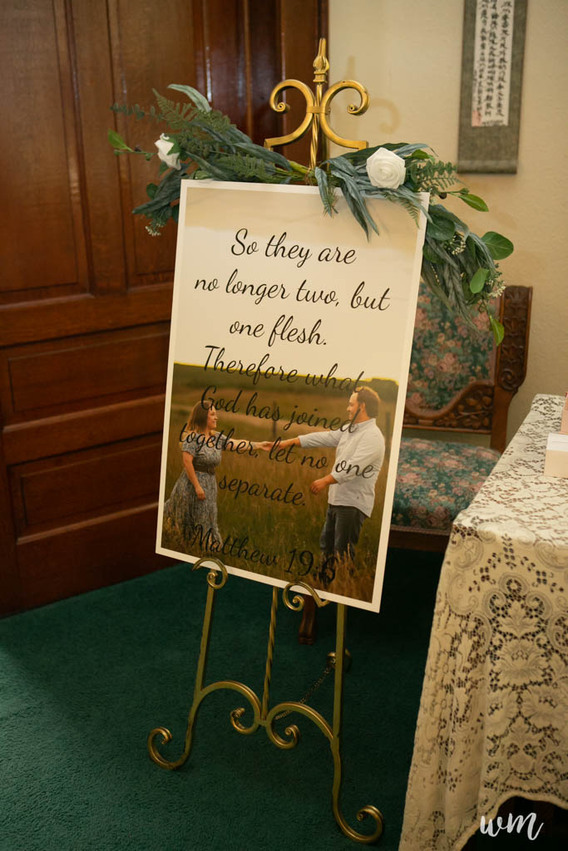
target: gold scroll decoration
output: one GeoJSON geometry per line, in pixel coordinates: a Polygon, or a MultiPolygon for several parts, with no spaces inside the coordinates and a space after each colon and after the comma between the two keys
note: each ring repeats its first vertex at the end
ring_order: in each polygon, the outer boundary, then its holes
{"type": "Polygon", "coordinates": [[[359,150],[368,147],[368,141],[345,139],[333,131],[328,122],[332,101],[339,92],[348,89],[354,89],[360,96],[360,105],[350,104],[346,110],[352,115],[362,115],[369,107],[369,97],[366,88],[356,81],[344,80],[336,83],[323,92],[329,69],[329,64],[326,54],[326,40],[322,38],[319,42],[319,50],[313,64],[314,70],[315,95],[308,85],[298,80],[290,79],[280,82],[272,91],[269,102],[272,109],[277,112],[284,113],[289,111],[289,105],[277,98],[285,89],[295,89],[301,92],[306,102],[306,113],[302,122],[293,132],[283,136],[265,139],[264,146],[271,150],[274,146],[288,144],[300,139],[312,128],[312,139],[310,151],[310,169],[316,167],[318,143],[321,136],[332,141],[340,146],[359,150]]]}

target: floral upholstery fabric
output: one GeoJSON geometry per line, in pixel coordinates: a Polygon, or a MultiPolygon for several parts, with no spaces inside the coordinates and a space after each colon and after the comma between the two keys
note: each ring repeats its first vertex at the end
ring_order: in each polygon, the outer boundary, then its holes
{"type": "Polygon", "coordinates": [[[467,508],[500,457],[499,452],[479,446],[435,440],[413,439],[402,439],[391,523],[397,526],[426,529],[449,533],[453,521],[459,512],[467,508]]]}
{"type": "Polygon", "coordinates": [[[472,329],[446,308],[440,300],[431,294],[425,285],[421,282],[419,294],[407,394],[407,398],[415,408],[438,410],[451,402],[454,397],[473,381],[492,379],[494,367],[494,346],[487,315],[481,314],[474,320],[477,330],[472,329]]]}

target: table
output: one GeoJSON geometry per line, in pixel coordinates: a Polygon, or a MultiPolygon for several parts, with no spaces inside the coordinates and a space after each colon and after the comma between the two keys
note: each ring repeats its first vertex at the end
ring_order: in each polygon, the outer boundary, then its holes
{"type": "Polygon", "coordinates": [[[501,803],[516,795],[568,808],[568,480],[542,476],[547,434],[559,431],[563,397],[537,395],[522,426],[470,506],[456,517],[441,571],[410,772],[400,851],[458,851],[480,826],[481,817],[494,818],[501,803]]]}

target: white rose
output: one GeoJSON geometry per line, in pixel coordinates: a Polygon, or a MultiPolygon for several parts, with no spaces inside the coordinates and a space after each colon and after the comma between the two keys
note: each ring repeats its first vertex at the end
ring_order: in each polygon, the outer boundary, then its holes
{"type": "Polygon", "coordinates": [[[170,153],[172,147],[174,143],[168,136],[161,134],[160,138],[155,143],[155,145],[158,149],[158,158],[171,168],[180,169],[181,166],[178,153],[170,153]]]}
{"type": "Polygon", "coordinates": [[[397,189],[404,182],[406,175],[406,171],[404,159],[388,149],[381,147],[367,159],[366,166],[368,175],[371,183],[375,186],[379,188],[397,189]]]}

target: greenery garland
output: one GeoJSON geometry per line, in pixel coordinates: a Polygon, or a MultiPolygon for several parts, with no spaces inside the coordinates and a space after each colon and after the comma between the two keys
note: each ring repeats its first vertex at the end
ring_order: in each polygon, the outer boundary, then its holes
{"type": "Polygon", "coordinates": [[[421,209],[427,217],[421,276],[434,294],[472,325],[472,314],[479,310],[487,311],[496,342],[501,343],[504,329],[489,309],[490,300],[503,291],[498,262],[513,252],[513,244],[501,234],[490,231],[479,237],[459,218],[433,199],[454,195],[475,210],[488,211],[485,202],[461,185],[454,165],[437,159],[428,146],[421,144],[387,144],[344,154],[327,160],[312,170],[258,145],[231,123],[227,116],[213,109],[201,94],[189,86],[173,84],[168,88],[183,92],[190,102],[175,102],[154,91],[157,105],[145,110],[138,106],[112,105],[112,111],[167,124],[168,129],[157,142],[158,154],[129,147],[116,131],[109,130],[108,138],[117,155],[125,153],[160,158],[160,181],[147,186],[148,201],[132,211],[150,218],[146,229],[153,235],[159,234],[170,218],[177,222],[181,180],[205,178],[228,181],[317,185],[326,212],[331,215],[336,211],[336,192],[341,190],[352,214],[366,233],[379,230],[366,205],[366,197],[380,198],[400,204],[417,220],[421,209]],[[400,185],[390,188],[372,181],[371,157],[390,157],[385,150],[401,159],[394,164],[400,168],[400,185]],[[427,211],[420,203],[418,192],[428,192],[432,200],[427,211]]]}

